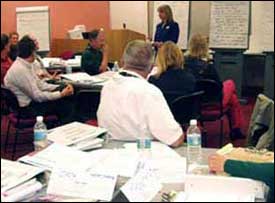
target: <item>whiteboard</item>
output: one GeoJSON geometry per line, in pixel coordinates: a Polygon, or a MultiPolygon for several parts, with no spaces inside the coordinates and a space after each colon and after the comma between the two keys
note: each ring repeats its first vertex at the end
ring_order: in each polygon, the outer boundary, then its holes
{"type": "Polygon", "coordinates": [[[126,28],[143,34],[148,35],[148,2],[146,1],[110,1],[110,6],[111,28],[114,29],[123,29],[123,24],[125,23],[126,24],[126,28]]]}
{"type": "Polygon", "coordinates": [[[180,30],[180,35],[178,45],[183,49],[187,49],[188,45],[189,24],[189,14],[190,2],[188,1],[154,1],[154,16],[153,20],[154,30],[154,34],[156,31],[156,25],[160,23],[160,19],[159,19],[157,10],[159,6],[166,4],[170,5],[173,11],[175,21],[179,24],[180,30]]]}
{"type": "Polygon", "coordinates": [[[261,3],[262,17],[262,21],[261,23],[262,29],[261,29],[263,32],[261,36],[261,39],[263,39],[263,51],[266,52],[274,52],[274,1],[264,1],[262,2],[261,3]]]}
{"type": "Polygon", "coordinates": [[[16,13],[17,31],[21,37],[27,34],[29,34],[34,35],[37,39],[39,43],[40,48],[39,51],[49,51],[50,49],[50,27],[49,10],[48,6],[44,6],[40,7],[24,7],[16,8],[16,13]]]}
{"type": "Polygon", "coordinates": [[[210,47],[213,48],[239,49],[247,49],[249,40],[250,8],[250,1],[212,1],[211,4],[210,30],[210,47]]]}

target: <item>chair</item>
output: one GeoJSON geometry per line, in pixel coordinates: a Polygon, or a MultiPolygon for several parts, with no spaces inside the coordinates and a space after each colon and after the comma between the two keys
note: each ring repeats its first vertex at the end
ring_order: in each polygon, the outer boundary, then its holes
{"type": "MultiPolygon", "coordinates": [[[[195,119],[199,121],[200,123],[201,117],[201,99],[204,93],[203,91],[199,91],[188,95],[177,97],[179,98],[174,99],[170,106],[172,112],[177,122],[181,124],[183,127],[187,127],[189,124],[190,120],[195,119]]],[[[207,141],[205,136],[202,132],[203,144],[205,146],[207,145],[207,141]]],[[[177,95],[170,94],[170,96],[168,95],[170,99],[176,96],[177,95]]]]}
{"type": "MultiPolygon", "coordinates": [[[[5,102],[9,111],[8,118],[8,126],[6,135],[5,146],[4,145],[5,152],[7,151],[7,147],[9,143],[9,139],[10,129],[12,125],[16,129],[15,136],[15,140],[13,144],[12,160],[14,160],[16,153],[16,148],[20,132],[24,130],[28,130],[32,129],[36,122],[36,118],[30,117],[26,115],[22,114],[24,109],[20,107],[17,98],[12,91],[7,88],[6,87],[1,85],[1,99],[4,99],[5,102]]],[[[48,116],[46,117],[45,118],[45,123],[54,125],[54,124],[59,122],[56,116],[48,116]]]]}
{"type": "Polygon", "coordinates": [[[232,126],[230,116],[228,109],[224,109],[223,106],[223,87],[222,83],[219,83],[213,80],[208,80],[206,79],[197,81],[196,86],[196,90],[199,91],[204,91],[204,94],[202,98],[202,110],[201,119],[203,126],[205,122],[209,122],[220,121],[220,137],[219,144],[221,148],[223,146],[224,138],[224,132],[223,120],[224,116],[228,116],[229,118],[229,125],[231,130],[232,130],[232,126]]]}
{"type": "Polygon", "coordinates": [[[88,123],[96,123],[97,116],[96,115],[100,102],[100,96],[101,92],[97,90],[90,90],[86,89],[88,90],[80,90],[77,94],[75,100],[76,98],[75,105],[76,112],[75,119],[76,117],[79,122],[87,122],[88,120],[88,123]]]}

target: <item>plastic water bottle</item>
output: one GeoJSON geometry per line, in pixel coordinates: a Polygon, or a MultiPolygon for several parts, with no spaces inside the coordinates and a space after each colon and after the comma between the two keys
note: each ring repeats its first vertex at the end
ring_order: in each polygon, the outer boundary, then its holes
{"type": "Polygon", "coordinates": [[[144,136],[142,136],[137,139],[137,147],[139,154],[140,152],[141,158],[147,159],[150,159],[151,158],[151,154],[152,140],[150,137],[144,136]]]}
{"type": "Polygon", "coordinates": [[[47,147],[48,146],[47,133],[47,128],[43,121],[43,117],[42,116],[38,116],[36,119],[36,123],[34,127],[34,145],[35,151],[39,151],[47,147]]]}
{"type": "Polygon", "coordinates": [[[114,72],[118,72],[120,68],[118,62],[116,60],[114,63],[113,70],[114,72]]]}
{"type": "Polygon", "coordinates": [[[197,125],[197,120],[191,120],[190,122],[190,126],[187,131],[187,155],[188,163],[191,164],[197,164],[199,165],[201,161],[201,147],[202,149],[201,140],[201,132],[198,126],[197,125]]]}

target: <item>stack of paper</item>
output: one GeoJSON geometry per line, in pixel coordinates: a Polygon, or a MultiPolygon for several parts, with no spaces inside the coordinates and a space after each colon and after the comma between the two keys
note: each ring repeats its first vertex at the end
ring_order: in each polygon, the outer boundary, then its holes
{"type": "Polygon", "coordinates": [[[35,154],[30,154],[20,158],[19,161],[52,171],[55,167],[71,167],[80,168],[80,169],[92,167],[93,163],[95,165],[99,164],[95,162],[96,161],[91,162],[88,153],[83,152],[75,149],[54,143],[45,149],[35,154]]]}
{"type": "Polygon", "coordinates": [[[64,61],[60,58],[58,58],[46,57],[42,59],[42,61],[44,68],[52,68],[57,67],[55,68],[65,67],[64,61]]]}
{"type": "Polygon", "coordinates": [[[32,195],[38,191],[42,189],[43,185],[38,181],[37,181],[36,177],[44,172],[44,170],[31,166],[16,162],[9,161],[7,160],[1,159],[1,201],[6,202],[11,202],[22,201],[32,195]]]}
{"type": "Polygon", "coordinates": [[[103,145],[104,140],[102,139],[97,138],[98,136],[103,135],[108,132],[107,131],[107,130],[102,128],[96,127],[89,125],[77,122],[74,122],[63,126],[52,129],[48,135],[48,139],[53,142],[58,144],[67,146],[72,147],[79,150],[86,151],[93,149],[101,148],[103,145]]]}
{"type": "Polygon", "coordinates": [[[58,168],[53,170],[47,191],[47,194],[66,197],[79,198],[90,200],[111,201],[114,191],[116,184],[117,178],[117,174],[107,174],[100,172],[100,173],[89,171],[72,169],[67,167],[60,169],[58,168]]]}

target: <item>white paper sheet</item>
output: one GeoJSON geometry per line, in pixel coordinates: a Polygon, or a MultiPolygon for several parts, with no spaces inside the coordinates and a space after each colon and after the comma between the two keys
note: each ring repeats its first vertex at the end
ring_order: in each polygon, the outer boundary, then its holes
{"type": "Polygon", "coordinates": [[[72,148],[60,145],[54,143],[50,146],[42,151],[37,153],[33,155],[27,155],[19,159],[19,161],[26,163],[46,169],[51,171],[53,168],[58,167],[73,167],[83,169],[91,167],[94,163],[95,166],[98,163],[92,162],[91,163],[89,157],[88,153],[83,152],[73,149],[72,148]]]}
{"type": "Polygon", "coordinates": [[[44,172],[44,170],[36,167],[31,166],[17,162],[8,161],[8,160],[1,159],[1,193],[6,191],[27,181],[44,172]]]}
{"type": "Polygon", "coordinates": [[[69,146],[80,142],[89,139],[89,140],[97,137],[107,132],[107,130],[102,128],[96,127],[89,125],[77,122],[75,122],[68,124],[51,130],[51,131],[48,135],[48,139],[53,142],[59,144],[69,146]]]}
{"type": "Polygon", "coordinates": [[[162,184],[159,181],[155,173],[150,167],[150,166],[145,164],[143,168],[139,170],[139,172],[122,187],[121,190],[130,202],[149,202],[153,200],[153,199],[162,188],[162,184]]]}
{"type": "Polygon", "coordinates": [[[56,195],[66,196],[78,198],[90,199],[94,199],[104,201],[111,201],[115,187],[117,179],[117,174],[111,174],[97,173],[77,170],[73,170],[69,168],[65,169],[54,169],[53,173],[52,173],[51,177],[47,191],[47,194],[56,195]]]}
{"type": "Polygon", "coordinates": [[[86,73],[73,73],[71,74],[62,74],[61,76],[62,78],[70,80],[74,82],[90,81],[92,82],[93,81],[93,77],[86,73]]]}

